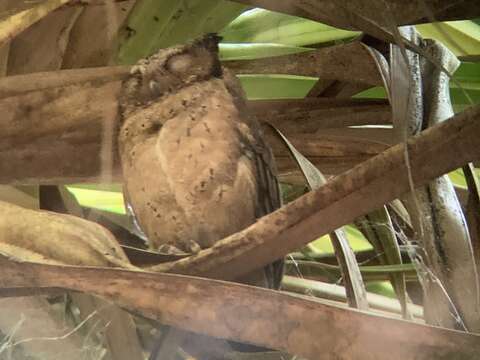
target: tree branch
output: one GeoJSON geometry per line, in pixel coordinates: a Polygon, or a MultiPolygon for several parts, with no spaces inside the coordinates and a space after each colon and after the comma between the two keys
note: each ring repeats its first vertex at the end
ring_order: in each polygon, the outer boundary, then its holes
{"type": "Polygon", "coordinates": [[[475,0],[458,1],[453,3],[448,0],[413,0],[409,1],[399,0],[353,0],[344,1],[326,0],[307,0],[300,2],[293,0],[235,0],[238,2],[250,5],[305,18],[321,22],[336,27],[363,31],[381,39],[392,42],[393,38],[389,31],[391,23],[398,25],[414,24],[437,21],[444,21],[473,19],[480,16],[480,3],[475,0]]]}
{"type": "Polygon", "coordinates": [[[480,351],[479,335],[456,332],[364,313],[280,292],[243,285],[183,276],[111,269],[45,265],[12,261],[0,256],[0,270],[3,276],[0,280],[1,287],[62,287],[67,289],[91,293],[105,298],[143,315],[169,325],[199,333],[281,350],[310,359],[316,359],[320,355],[326,359],[352,359],[365,360],[375,358],[431,360],[447,360],[453,358],[461,360],[473,359],[480,351]]]}
{"type": "Polygon", "coordinates": [[[371,85],[372,86],[379,86],[383,85],[383,81],[377,68],[374,58],[366,45],[360,42],[357,41],[349,43],[323,48],[309,52],[251,60],[226,61],[224,65],[237,74],[289,74],[318,77],[325,79],[332,79],[371,85]]]}

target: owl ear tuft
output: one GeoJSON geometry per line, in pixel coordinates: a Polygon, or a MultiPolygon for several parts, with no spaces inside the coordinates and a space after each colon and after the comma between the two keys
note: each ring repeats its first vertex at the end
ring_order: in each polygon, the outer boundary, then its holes
{"type": "Polygon", "coordinates": [[[209,74],[211,76],[219,78],[222,78],[223,73],[220,61],[218,56],[219,48],[218,44],[223,39],[215,33],[208,33],[201,37],[191,43],[191,48],[201,50],[200,53],[204,55],[201,56],[205,56],[205,50],[208,54],[208,61],[210,65],[209,74]]]}
{"type": "Polygon", "coordinates": [[[213,52],[218,53],[219,49],[218,45],[219,43],[222,39],[222,37],[215,33],[207,33],[202,37],[196,40],[194,43],[196,46],[200,46],[208,50],[213,52]]]}

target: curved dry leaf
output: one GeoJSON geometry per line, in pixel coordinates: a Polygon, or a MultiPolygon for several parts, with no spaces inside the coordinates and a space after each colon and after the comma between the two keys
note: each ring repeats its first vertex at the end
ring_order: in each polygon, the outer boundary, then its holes
{"type": "Polygon", "coordinates": [[[43,71],[51,71],[60,69],[62,63],[65,50],[69,40],[70,31],[81,11],[79,7],[63,7],[49,14],[31,26],[11,40],[7,70],[8,75],[31,73],[43,71]]]}
{"type": "Polygon", "coordinates": [[[373,48],[363,44],[363,45],[370,54],[376,65],[378,71],[381,77],[383,85],[386,91],[387,98],[391,103],[390,84],[390,70],[388,62],[385,58],[380,52],[373,48]]]}
{"type": "Polygon", "coordinates": [[[33,261],[49,263],[91,266],[113,266],[127,268],[134,268],[129,262],[126,256],[112,235],[104,228],[96,224],[74,216],[49,212],[26,209],[4,202],[0,202],[0,252],[23,261],[33,261]]]}
{"type": "MultiPolygon", "coordinates": [[[[402,264],[402,259],[398,243],[390,216],[385,205],[382,208],[369,213],[362,218],[356,219],[355,224],[363,233],[374,249],[381,264],[386,264],[390,265],[397,264],[402,264]]],[[[411,316],[408,307],[409,300],[406,290],[406,286],[405,275],[402,273],[390,275],[390,280],[401,305],[403,316],[408,320],[411,316]]]]}
{"type": "MultiPolygon", "coordinates": [[[[480,285],[468,228],[453,186],[449,178],[444,175],[431,181],[427,186],[417,190],[406,198],[406,204],[421,247],[425,254],[423,260],[422,283],[424,287],[426,320],[430,323],[453,328],[460,328],[480,331],[480,285]]],[[[449,74],[455,71],[459,64],[455,56],[441,44],[430,40],[422,40],[413,27],[399,28],[400,35],[404,35],[424,49],[424,53],[429,56],[428,60],[403,48],[392,44],[392,79],[391,84],[393,121],[398,141],[405,141],[406,137],[418,134],[421,130],[444,121],[453,115],[449,92],[449,76],[441,69],[446,69],[449,74]]],[[[411,176],[415,176],[413,169],[408,169],[411,176]]]]}
{"type": "Polygon", "coordinates": [[[68,69],[73,68],[99,67],[111,64],[114,53],[118,44],[117,37],[119,29],[129,14],[136,1],[137,0],[129,0],[120,2],[106,1],[100,6],[84,6],[82,12],[70,32],[70,40],[65,52],[63,59],[62,68],[68,69]]]}
{"type": "MultiPolygon", "coordinates": [[[[349,244],[343,229],[339,228],[329,234],[340,266],[347,294],[347,299],[350,306],[355,307],[361,310],[368,310],[369,306],[366,296],[366,289],[354,253],[349,244]]],[[[321,172],[306,158],[298,151],[278,129],[271,125],[272,130],[277,137],[281,139],[284,144],[288,149],[304,176],[307,184],[311,191],[323,186],[327,181],[321,172]]]]}
{"type": "MultiPolygon", "coordinates": [[[[330,98],[345,98],[350,100],[351,97],[365,90],[369,89],[371,85],[356,82],[346,81],[331,80],[320,78],[310,90],[307,95],[307,98],[319,98],[323,97],[330,98]]],[[[370,55],[376,66],[385,88],[387,91],[387,98],[389,98],[388,86],[389,74],[389,66],[387,61],[383,55],[377,50],[362,43],[359,37],[356,42],[363,46],[370,55]]],[[[387,123],[391,121],[389,116],[387,123]]],[[[360,67],[362,64],[356,65],[360,67]]]]}
{"type": "Polygon", "coordinates": [[[48,0],[28,9],[22,10],[15,14],[5,19],[0,22],[0,44],[1,44],[16,37],[20,33],[58,8],[72,0],[48,0]]]}
{"type": "MultiPolygon", "coordinates": [[[[7,72],[7,68],[9,52],[10,41],[0,42],[0,77],[5,76],[7,72]]],[[[0,18],[1,20],[1,15],[18,5],[18,0],[3,0],[0,4],[0,18]]]]}
{"type": "MultiPolygon", "coordinates": [[[[87,321],[93,313],[99,314],[94,325],[87,323],[84,327],[89,331],[95,331],[95,327],[100,326],[106,328],[99,334],[103,344],[109,351],[109,356],[116,360],[138,360],[143,359],[142,351],[137,334],[137,330],[131,315],[117,306],[97,297],[88,294],[74,293],[69,293],[72,303],[79,309],[79,316],[82,321],[87,321]]],[[[43,209],[52,210],[61,213],[68,213],[79,217],[83,217],[84,213],[74,196],[64,186],[40,186],[40,204],[43,209]]]]}
{"type": "Polygon", "coordinates": [[[480,183],[474,169],[472,164],[463,167],[463,170],[468,188],[468,199],[466,207],[466,216],[472,243],[473,250],[478,272],[480,273],[480,183]]]}

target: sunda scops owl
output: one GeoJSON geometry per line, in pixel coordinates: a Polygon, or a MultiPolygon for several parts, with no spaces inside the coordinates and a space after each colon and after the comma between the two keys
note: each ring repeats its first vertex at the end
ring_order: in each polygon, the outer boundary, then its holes
{"type": "MultiPolygon", "coordinates": [[[[132,69],[130,78],[124,83],[122,101],[122,123],[119,136],[119,143],[126,195],[140,227],[147,237],[151,248],[164,251],[193,253],[212,246],[216,241],[241,230],[254,223],[256,219],[280,207],[279,188],[275,176],[272,154],[262,137],[262,132],[256,119],[248,115],[242,91],[234,78],[222,69],[218,57],[218,36],[208,35],[189,44],[160,50],[152,56],[137,63],[132,69]]],[[[281,260],[263,269],[258,270],[239,281],[266,287],[277,287],[281,278],[281,260]]]]}

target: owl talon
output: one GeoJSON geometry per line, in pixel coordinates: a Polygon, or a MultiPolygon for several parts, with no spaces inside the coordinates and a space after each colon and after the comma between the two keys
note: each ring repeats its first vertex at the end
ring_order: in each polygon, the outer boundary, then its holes
{"type": "Polygon", "coordinates": [[[189,251],[187,252],[194,254],[195,254],[201,251],[201,247],[198,244],[198,243],[193,240],[188,240],[186,244],[186,248],[187,247],[189,251]]]}
{"type": "Polygon", "coordinates": [[[158,247],[156,251],[159,253],[170,255],[185,255],[185,252],[182,251],[176,247],[168,244],[163,244],[158,247]]]}

